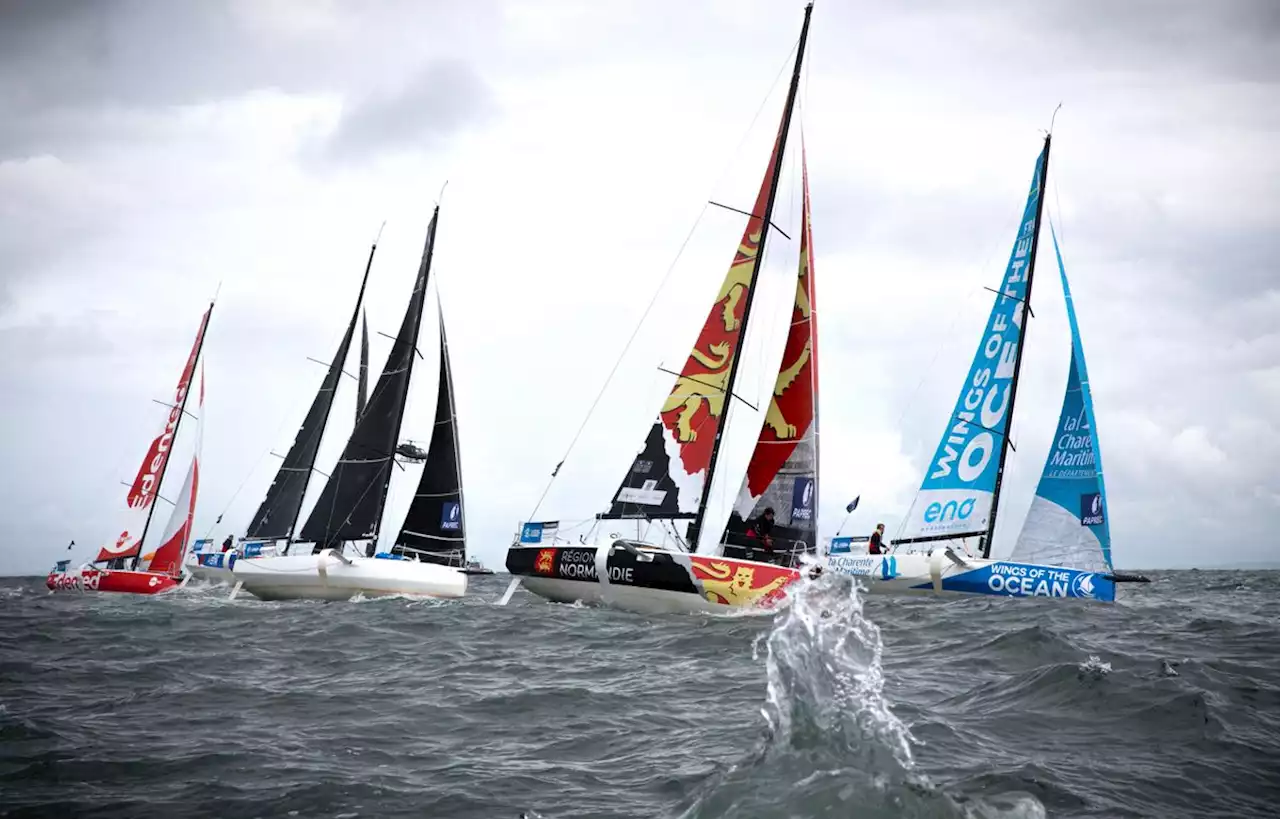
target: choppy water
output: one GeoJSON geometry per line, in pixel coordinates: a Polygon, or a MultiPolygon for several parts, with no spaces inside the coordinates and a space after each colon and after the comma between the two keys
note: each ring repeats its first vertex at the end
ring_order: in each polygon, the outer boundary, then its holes
{"type": "Polygon", "coordinates": [[[506,609],[493,607],[506,578],[484,578],[466,601],[444,604],[396,599],[345,604],[226,602],[224,589],[190,589],[158,599],[45,593],[40,579],[0,581],[0,816],[209,817],[669,817],[1232,817],[1275,816],[1280,797],[1280,573],[1164,573],[1114,606],[995,600],[859,599],[836,577],[808,588],[801,603],[774,618],[649,617],[545,603],[520,591],[506,609]]]}

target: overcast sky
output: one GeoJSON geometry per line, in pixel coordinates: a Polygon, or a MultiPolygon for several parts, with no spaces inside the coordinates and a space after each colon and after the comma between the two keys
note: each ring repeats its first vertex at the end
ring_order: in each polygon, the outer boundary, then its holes
{"type": "MultiPolygon", "coordinates": [[[[387,221],[367,298],[372,332],[396,332],[432,206],[443,204],[432,288],[442,299],[453,354],[470,550],[497,566],[674,259],[672,275],[537,517],[579,521],[605,508],[672,381],[657,367],[680,367],[734,251],[744,218],[704,202],[749,207],[763,171],[803,13],[799,0],[436,2],[1,2],[0,29],[0,573],[44,573],[73,537],[86,555],[117,532],[113,517],[159,423],[206,303],[222,285],[206,345],[208,387],[198,531],[221,538],[246,526],[322,377],[348,318],[370,241],[387,221]]],[[[864,534],[881,519],[893,530],[911,502],[952,408],[1006,262],[1042,135],[1058,102],[1047,211],[1058,224],[1093,384],[1117,565],[1135,567],[1280,562],[1280,271],[1280,6],[1270,1],[824,2],[816,6],[798,116],[809,155],[821,354],[821,532],[833,534],[854,494],[863,501],[848,530],[864,534]]],[[[997,554],[1011,548],[1050,444],[1066,380],[1069,344],[1058,276],[1047,253],[1039,266],[997,554]]],[[[766,394],[780,350],[798,247],[774,236],[741,388],[749,400],[766,394]]],[[[429,439],[435,391],[435,317],[428,319],[404,438],[429,439]]],[[[761,417],[738,404],[717,498],[734,495],[761,417]]],[[[799,220],[797,126],[775,221],[795,238],[799,220]]],[[[350,429],[350,388],[337,406],[319,467],[328,472],[350,429]]],[[[387,529],[394,536],[416,476],[410,469],[395,478],[387,529]]],[[[177,494],[190,445],[181,441],[164,494],[177,494]]],[[[391,343],[375,333],[371,363],[379,370],[391,343]]]]}

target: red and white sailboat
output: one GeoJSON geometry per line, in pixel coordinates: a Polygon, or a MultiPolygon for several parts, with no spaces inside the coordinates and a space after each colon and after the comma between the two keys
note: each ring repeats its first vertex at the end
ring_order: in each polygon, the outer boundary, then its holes
{"type": "Polygon", "coordinates": [[[195,439],[189,468],[158,547],[148,554],[142,551],[156,508],[156,503],[183,418],[190,415],[187,409],[189,395],[213,307],[212,302],[203,317],[193,347],[182,372],[163,428],[153,440],[126,497],[128,523],[113,543],[102,547],[94,561],[77,568],[69,568],[70,560],[59,561],[45,582],[51,592],[64,590],[154,594],[174,589],[182,583],[184,558],[191,540],[198,488],[204,394],[204,376],[201,364],[195,439]]]}

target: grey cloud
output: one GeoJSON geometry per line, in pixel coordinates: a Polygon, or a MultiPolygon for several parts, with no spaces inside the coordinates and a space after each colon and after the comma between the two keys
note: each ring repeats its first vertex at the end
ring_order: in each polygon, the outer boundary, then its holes
{"type": "Polygon", "coordinates": [[[384,151],[408,148],[427,149],[441,139],[489,114],[494,104],[490,90],[481,77],[466,64],[456,61],[440,61],[426,65],[397,88],[372,94],[349,105],[326,147],[326,154],[338,157],[368,156],[384,151]]]}

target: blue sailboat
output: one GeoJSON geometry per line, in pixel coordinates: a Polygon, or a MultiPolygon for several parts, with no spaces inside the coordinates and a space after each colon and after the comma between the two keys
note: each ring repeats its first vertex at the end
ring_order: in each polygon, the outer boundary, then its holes
{"type": "Polygon", "coordinates": [[[890,555],[855,554],[851,538],[833,538],[828,564],[831,569],[866,579],[871,592],[1079,598],[1113,602],[1118,582],[1146,580],[1138,576],[1116,573],[1112,564],[1105,487],[1088,376],[1072,299],[1055,233],[1053,239],[1067,305],[1071,334],[1071,366],[1058,429],[1033,501],[1010,560],[989,559],[1008,453],[1012,449],[1008,437],[1023,356],[1035,266],[1051,142],[1047,135],[1036,166],[1009,262],[976,353],[942,437],[890,555]]]}

